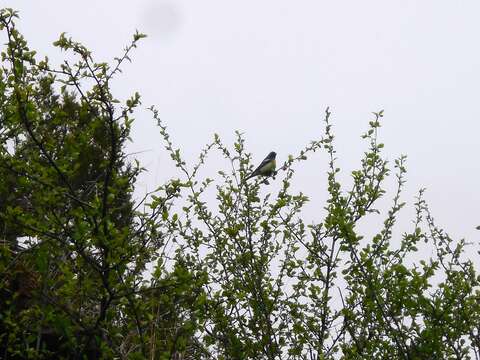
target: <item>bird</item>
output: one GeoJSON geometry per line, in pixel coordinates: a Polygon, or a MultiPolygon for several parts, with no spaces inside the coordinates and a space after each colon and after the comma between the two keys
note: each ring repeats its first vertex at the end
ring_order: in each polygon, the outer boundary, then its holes
{"type": "Polygon", "coordinates": [[[275,174],[276,164],[276,153],[272,151],[267,156],[261,163],[250,175],[245,178],[245,181],[251,178],[259,175],[267,177],[275,174]]]}

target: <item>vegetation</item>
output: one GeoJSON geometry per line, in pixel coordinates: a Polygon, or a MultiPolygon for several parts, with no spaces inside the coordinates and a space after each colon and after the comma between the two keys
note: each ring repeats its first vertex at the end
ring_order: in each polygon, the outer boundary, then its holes
{"type": "Polygon", "coordinates": [[[270,182],[281,183],[278,193],[261,180],[242,181],[254,168],[241,134],[231,148],[217,136],[202,150],[197,164],[188,165],[173,143],[155,108],[150,109],[166,148],[180,174],[137,202],[133,196],[137,177],[144,169],[125,152],[135,110],[141,104],[138,93],[122,104],[110,90],[111,79],[119,75],[122,64],[145,35],[136,33],[123,55],[110,64],[96,61],[89,49],[62,34],[54,46],[76,57],[55,68],[46,59],[39,61],[17,29],[15,11],[6,8],[0,12],[0,25],[7,42],[3,50],[0,78],[0,343],[1,359],[99,359],[373,359],[480,359],[480,310],[479,275],[465,252],[466,242],[453,240],[436,225],[420,190],[415,203],[416,215],[411,233],[394,234],[394,226],[404,203],[401,199],[405,173],[405,157],[400,157],[392,166],[384,159],[377,133],[384,112],[376,113],[363,137],[368,145],[357,170],[351,171],[352,187],[339,183],[333,132],[328,108],[325,114],[323,136],[307,145],[297,156],[290,156],[270,182]],[[291,190],[296,166],[314,151],[323,151],[328,157],[328,198],[323,209],[326,215],[310,225],[301,218],[308,196],[291,190]],[[208,154],[228,160],[230,168],[203,179],[200,175],[208,154]],[[385,180],[394,173],[397,186],[390,209],[384,214],[375,207],[385,194],[385,180]],[[357,224],[365,218],[381,216],[385,219],[374,237],[363,237],[357,224]],[[428,247],[428,251],[418,252],[418,246],[428,247]]]}

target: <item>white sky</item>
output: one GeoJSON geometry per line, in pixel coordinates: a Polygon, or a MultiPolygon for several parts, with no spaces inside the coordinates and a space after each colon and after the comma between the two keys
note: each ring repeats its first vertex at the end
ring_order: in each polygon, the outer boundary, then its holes
{"type": "MultiPolygon", "coordinates": [[[[480,222],[479,160],[480,106],[479,100],[480,74],[480,1],[405,0],[375,1],[198,0],[122,1],[118,0],[48,1],[17,0],[1,2],[20,11],[19,27],[33,48],[57,62],[63,55],[51,45],[62,31],[91,48],[99,60],[109,60],[120,54],[136,28],[150,35],[139,46],[115,87],[119,97],[124,98],[134,91],[141,92],[144,106],[155,104],[172,133],[177,145],[186,149],[186,159],[193,159],[216,131],[229,143],[233,138],[234,129],[244,131],[249,149],[259,162],[270,150],[275,150],[281,160],[321,134],[324,109],[329,105],[333,113],[340,164],[348,172],[358,166],[358,160],[364,147],[359,135],[365,130],[372,111],[385,110],[384,125],[380,133],[388,158],[392,160],[403,153],[408,155],[408,182],[404,199],[410,206],[419,187],[427,187],[427,198],[437,222],[453,235],[476,242],[480,233],[474,229],[480,222]]],[[[141,179],[141,185],[150,190],[173,174],[166,155],[161,149],[160,138],[154,122],[145,112],[140,112],[135,126],[133,151],[150,150],[140,156],[150,173],[141,179]]],[[[297,186],[315,199],[307,210],[311,216],[323,206],[324,162],[321,154],[298,171],[297,186]]],[[[409,209],[402,226],[409,226],[409,209]]]]}

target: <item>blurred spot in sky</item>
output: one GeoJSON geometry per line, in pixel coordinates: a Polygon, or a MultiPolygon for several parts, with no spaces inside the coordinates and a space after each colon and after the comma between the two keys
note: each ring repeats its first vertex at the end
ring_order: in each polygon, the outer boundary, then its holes
{"type": "Polygon", "coordinates": [[[143,20],[142,22],[143,28],[139,30],[147,34],[152,39],[156,41],[162,40],[160,41],[170,40],[180,27],[182,21],[181,12],[179,5],[172,1],[161,0],[152,1],[145,7],[145,11],[143,15],[143,20]]]}

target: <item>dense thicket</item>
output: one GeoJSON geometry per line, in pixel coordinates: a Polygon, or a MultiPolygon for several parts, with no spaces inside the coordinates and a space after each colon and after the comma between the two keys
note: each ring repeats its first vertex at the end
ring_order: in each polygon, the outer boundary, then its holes
{"type": "Polygon", "coordinates": [[[411,233],[394,234],[394,225],[404,204],[400,197],[405,178],[404,156],[392,164],[398,185],[390,209],[383,213],[375,207],[385,193],[384,180],[391,175],[390,165],[384,158],[377,134],[383,112],[376,113],[363,137],[369,146],[356,170],[351,171],[352,185],[348,189],[339,182],[330,112],[325,112],[324,135],[282,163],[274,179],[243,182],[253,166],[240,133],[233,147],[226,146],[217,135],[202,151],[197,163],[189,166],[173,143],[155,108],[150,109],[166,148],[180,173],[139,201],[133,198],[136,180],[142,169],[125,151],[135,110],[141,104],[138,93],[123,104],[113,96],[109,85],[144,34],[136,33],[122,55],[110,64],[96,61],[88,48],[62,35],[54,46],[76,57],[53,68],[46,59],[39,61],[15,26],[16,12],[6,8],[0,12],[1,29],[7,41],[2,53],[0,82],[0,357],[4,359],[46,358],[217,359],[457,359],[480,358],[480,301],[478,276],[463,241],[454,241],[435,224],[420,191],[415,203],[416,215],[411,233]],[[309,225],[302,220],[302,210],[309,197],[290,188],[296,165],[317,150],[327,154],[328,197],[321,213],[327,214],[309,225]],[[208,155],[228,159],[229,168],[204,178],[199,175],[208,155]],[[368,216],[385,218],[374,237],[362,237],[357,225],[368,216]],[[429,248],[427,252],[418,253],[418,245],[429,248]]]}

